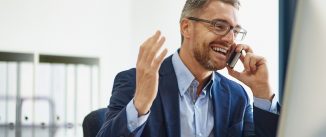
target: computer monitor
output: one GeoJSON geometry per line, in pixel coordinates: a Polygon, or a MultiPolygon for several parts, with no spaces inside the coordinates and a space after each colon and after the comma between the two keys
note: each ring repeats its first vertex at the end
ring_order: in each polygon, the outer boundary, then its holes
{"type": "Polygon", "coordinates": [[[278,130],[278,137],[326,137],[326,55],[326,0],[298,0],[298,2],[294,25],[294,29],[292,37],[289,61],[285,85],[284,98],[278,130]]]}

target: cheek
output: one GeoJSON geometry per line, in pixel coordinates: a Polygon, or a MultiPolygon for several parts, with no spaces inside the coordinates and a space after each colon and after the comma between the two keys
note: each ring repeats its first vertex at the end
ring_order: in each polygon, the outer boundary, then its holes
{"type": "Polygon", "coordinates": [[[215,41],[219,41],[220,39],[218,36],[210,32],[205,32],[207,33],[201,33],[197,35],[197,38],[201,43],[208,44],[215,41]]]}
{"type": "Polygon", "coordinates": [[[215,41],[220,41],[221,39],[221,37],[216,35],[212,32],[207,29],[199,29],[195,27],[193,31],[190,36],[190,40],[191,44],[197,46],[201,46],[196,48],[199,49],[201,49],[205,47],[209,47],[209,44],[215,41]]]}

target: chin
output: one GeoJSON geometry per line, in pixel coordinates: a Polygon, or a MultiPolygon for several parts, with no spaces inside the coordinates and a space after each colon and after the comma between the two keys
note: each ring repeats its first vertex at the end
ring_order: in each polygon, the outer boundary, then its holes
{"type": "Polygon", "coordinates": [[[205,68],[211,71],[215,71],[224,69],[226,67],[226,63],[222,64],[218,63],[212,63],[212,61],[207,61],[209,62],[205,65],[206,67],[205,68]]]}
{"type": "Polygon", "coordinates": [[[225,68],[227,66],[222,66],[220,67],[215,67],[217,68],[213,71],[221,70],[225,68]]]}

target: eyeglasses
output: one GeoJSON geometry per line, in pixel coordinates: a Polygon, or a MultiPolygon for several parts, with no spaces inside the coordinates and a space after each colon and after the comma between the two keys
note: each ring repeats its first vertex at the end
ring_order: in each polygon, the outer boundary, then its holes
{"type": "Polygon", "coordinates": [[[207,20],[194,17],[188,17],[187,19],[195,21],[203,22],[205,23],[209,23],[211,25],[213,33],[217,34],[215,35],[220,35],[224,36],[226,35],[232,30],[234,34],[235,39],[238,41],[239,41],[243,40],[247,33],[247,31],[239,26],[234,27],[228,24],[226,21],[222,20],[215,19],[210,21],[211,20],[207,20]]]}

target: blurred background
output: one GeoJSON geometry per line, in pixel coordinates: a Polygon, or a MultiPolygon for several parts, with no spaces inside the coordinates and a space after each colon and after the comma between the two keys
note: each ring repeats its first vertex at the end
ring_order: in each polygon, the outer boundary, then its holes
{"type": "MultiPolygon", "coordinates": [[[[169,49],[169,54],[173,54],[180,46],[179,19],[185,0],[122,0],[118,1],[104,0],[0,0],[0,137],[10,137],[17,136],[32,137],[36,136],[75,137],[83,136],[82,123],[85,116],[92,111],[108,106],[114,77],[119,72],[134,67],[137,59],[139,45],[157,30],[161,30],[166,39],[165,46],[169,49]]],[[[279,1],[263,0],[242,0],[240,11],[240,23],[249,32],[242,43],[250,45],[256,54],[264,56],[268,61],[269,72],[273,90],[278,94],[280,90],[279,83],[279,1]]],[[[243,70],[239,62],[235,69],[243,70]]],[[[229,77],[224,69],[219,72],[229,77]]]]}

